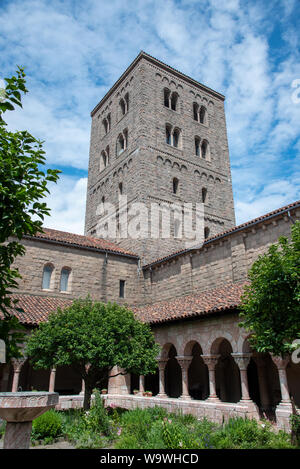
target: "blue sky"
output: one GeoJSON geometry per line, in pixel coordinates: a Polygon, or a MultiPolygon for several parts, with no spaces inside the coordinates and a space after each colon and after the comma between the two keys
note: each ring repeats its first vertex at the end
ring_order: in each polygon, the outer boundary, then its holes
{"type": "Polygon", "coordinates": [[[234,0],[130,0],[0,0],[0,79],[15,72],[17,64],[26,67],[28,92],[22,110],[11,113],[7,121],[11,129],[27,129],[35,136],[45,141],[48,165],[63,170],[59,183],[52,187],[47,201],[52,210],[51,218],[46,219],[45,226],[83,234],[90,130],[90,112],[136,56],[142,50],[225,95],[225,104],[237,223],[241,223],[276,208],[299,199],[300,173],[299,169],[300,141],[299,131],[300,113],[300,29],[299,0],[248,1],[234,0]],[[299,89],[291,86],[294,81],[299,89]]]}

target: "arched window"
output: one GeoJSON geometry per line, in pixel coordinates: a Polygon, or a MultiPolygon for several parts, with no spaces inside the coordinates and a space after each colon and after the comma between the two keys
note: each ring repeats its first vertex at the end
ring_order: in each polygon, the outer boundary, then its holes
{"type": "Polygon", "coordinates": [[[124,99],[122,98],[119,103],[120,104],[121,114],[124,115],[125,115],[126,111],[126,105],[124,99]]]}
{"type": "Polygon", "coordinates": [[[205,139],[202,143],[201,148],[201,157],[204,159],[209,159],[209,150],[208,143],[205,139]]]}
{"type": "Polygon", "coordinates": [[[207,239],[208,238],[210,233],[210,229],[207,227],[205,227],[204,230],[204,238],[207,239]]]}
{"type": "Polygon", "coordinates": [[[60,291],[64,291],[65,292],[69,290],[69,280],[71,269],[70,269],[66,267],[61,270],[60,287],[60,291]]]}
{"type": "Polygon", "coordinates": [[[179,140],[180,134],[178,129],[175,129],[173,132],[173,146],[177,148],[178,148],[179,144],[179,140]]]}
{"type": "Polygon", "coordinates": [[[126,112],[130,111],[129,110],[129,93],[125,93],[127,94],[124,96],[126,107],[126,112]]]}
{"type": "Polygon", "coordinates": [[[48,264],[44,266],[43,273],[42,285],[42,289],[47,289],[47,290],[51,288],[51,284],[52,274],[54,270],[54,267],[50,264],[48,264]]]}
{"type": "Polygon", "coordinates": [[[166,88],[164,90],[164,106],[168,107],[169,109],[170,105],[170,90],[166,88]]]}
{"type": "Polygon", "coordinates": [[[178,98],[178,94],[174,92],[173,92],[171,96],[171,109],[175,111],[176,111],[177,104],[178,98]]]}
{"type": "Polygon", "coordinates": [[[104,120],[103,118],[102,125],[103,123],[104,134],[106,135],[108,132],[108,122],[106,118],[104,120]]]}
{"type": "Polygon", "coordinates": [[[206,202],[207,194],[207,190],[206,188],[202,188],[201,194],[202,198],[202,203],[205,203],[206,202]]]}
{"type": "Polygon", "coordinates": [[[173,194],[177,194],[178,191],[179,181],[177,178],[173,178],[172,185],[173,190],[173,194]]]}
{"type": "Polygon", "coordinates": [[[193,103],[193,117],[195,121],[198,121],[198,113],[199,105],[197,103],[193,103]]]}
{"type": "Polygon", "coordinates": [[[200,123],[202,124],[206,124],[206,119],[207,115],[206,108],[203,106],[201,106],[199,114],[200,123]]]}
{"type": "Polygon", "coordinates": [[[171,145],[171,128],[168,126],[166,126],[166,143],[170,145],[171,145]]]}
{"type": "Polygon", "coordinates": [[[121,181],[118,186],[118,190],[120,196],[121,195],[123,194],[123,184],[121,181]]]}
{"type": "Polygon", "coordinates": [[[195,152],[196,156],[200,156],[200,139],[199,137],[195,137],[195,152]]]}
{"type": "Polygon", "coordinates": [[[122,134],[120,134],[117,141],[117,149],[116,147],[117,156],[119,156],[125,149],[125,140],[122,134]]]}
{"type": "Polygon", "coordinates": [[[107,132],[109,132],[111,127],[111,116],[112,115],[108,114],[107,119],[107,132]]]}
{"type": "Polygon", "coordinates": [[[100,172],[104,170],[106,168],[107,164],[107,156],[105,152],[104,151],[101,153],[100,160],[100,172]]]}

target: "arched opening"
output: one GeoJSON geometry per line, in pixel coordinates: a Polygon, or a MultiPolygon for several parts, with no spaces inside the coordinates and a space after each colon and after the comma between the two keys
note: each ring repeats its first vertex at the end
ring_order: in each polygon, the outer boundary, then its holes
{"type": "Polygon", "coordinates": [[[121,195],[123,194],[123,184],[121,181],[118,186],[118,194],[121,195]]]}
{"type": "Polygon", "coordinates": [[[71,269],[67,267],[63,267],[61,271],[60,286],[60,291],[62,292],[66,292],[70,290],[70,284],[69,280],[70,280],[71,269]]]}
{"type": "Polygon", "coordinates": [[[195,121],[198,121],[198,115],[199,105],[197,103],[193,103],[193,117],[195,121]]]}
{"type": "Polygon", "coordinates": [[[177,194],[178,192],[179,180],[177,178],[173,178],[172,184],[173,194],[177,194]]]}
{"type": "Polygon", "coordinates": [[[208,369],[203,360],[201,356],[203,352],[202,351],[201,347],[198,343],[194,343],[192,347],[191,354],[193,357],[190,365],[188,371],[188,383],[189,393],[192,398],[198,400],[205,400],[209,395],[209,390],[208,369]]]}
{"type": "Polygon", "coordinates": [[[127,94],[124,96],[126,108],[126,112],[130,111],[129,110],[129,93],[125,93],[127,94]]]}
{"type": "Polygon", "coordinates": [[[207,112],[205,107],[203,106],[201,106],[199,114],[200,123],[202,124],[206,124],[206,120],[207,112]]]}
{"type": "Polygon", "coordinates": [[[175,129],[173,132],[173,146],[177,148],[179,147],[179,143],[180,133],[178,129],[175,129]]]}
{"type": "Polygon", "coordinates": [[[46,289],[49,290],[53,288],[53,276],[54,266],[51,264],[46,264],[44,267],[43,272],[42,285],[42,289],[46,289]]]}
{"type": "Polygon", "coordinates": [[[106,118],[105,119],[104,118],[102,122],[104,133],[105,134],[109,133],[108,132],[108,122],[106,118]]]}
{"type": "MultiPolygon", "coordinates": [[[[201,193],[202,199],[202,203],[205,203],[207,198],[207,190],[206,188],[202,188],[201,193]]],[[[209,236],[209,231],[208,234],[209,236]]]]}
{"type": "Polygon", "coordinates": [[[171,128],[168,126],[166,126],[166,143],[170,145],[171,145],[171,128]]]}
{"type": "Polygon", "coordinates": [[[118,156],[124,152],[125,148],[125,140],[122,134],[120,134],[117,141],[116,151],[117,155],[118,156]]]}
{"type": "Polygon", "coordinates": [[[200,156],[200,139],[199,137],[195,137],[195,152],[196,156],[200,156]]]}
{"type": "Polygon", "coordinates": [[[207,159],[208,161],[209,157],[209,153],[208,149],[209,151],[208,142],[205,140],[204,140],[201,145],[201,156],[203,159],[207,159]]]}
{"type": "Polygon", "coordinates": [[[139,375],[135,374],[136,373],[131,373],[130,376],[130,393],[133,394],[134,392],[134,390],[139,390],[139,379],[140,379],[139,375]]]}
{"type": "Polygon", "coordinates": [[[170,90],[166,88],[164,90],[164,106],[168,107],[169,109],[170,103],[170,90]]]}
{"type": "Polygon", "coordinates": [[[104,170],[106,168],[107,164],[107,157],[105,153],[106,152],[102,152],[100,158],[100,172],[104,170]]]}
{"type": "Polygon", "coordinates": [[[214,346],[215,353],[220,354],[220,357],[216,366],[215,372],[216,380],[216,389],[217,395],[222,402],[231,402],[235,403],[240,401],[241,397],[241,393],[240,374],[239,369],[232,356],[232,347],[228,340],[224,338],[220,338],[215,341],[214,346]]]}
{"type": "Polygon", "coordinates": [[[178,99],[178,94],[174,92],[173,92],[171,96],[171,109],[175,111],[176,111],[178,99]]]}
{"type": "Polygon", "coordinates": [[[182,392],[182,375],[181,368],[176,358],[177,352],[174,346],[175,345],[171,345],[168,355],[168,360],[167,364],[165,368],[165,386],[166,392],[169,397],[177,398],[181,396],[182,392]]]}
{"type": "Polygon", "coordinates": [[[207,239],[209,238],[210,233],[210,229],[207,227],[205,227],[204,230],[204,238],[207,239]]]}
{"type": "Polygon", "coordinates": [[[126,105],[124,99],[122,98],[119,103],[121,111],[121,114],[124,115],[125,115],[126,111],[126,105]]]}

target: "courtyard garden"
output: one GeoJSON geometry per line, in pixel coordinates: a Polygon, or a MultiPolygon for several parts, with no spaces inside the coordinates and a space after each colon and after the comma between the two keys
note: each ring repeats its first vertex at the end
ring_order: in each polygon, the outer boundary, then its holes
{"type": "MultiPolygon", "coordinates": [[[[299,436],[300,430],[299,419],[294,419],[294,426],[296,438],[285,432],[276,430],[270,422],[264,421],[259,422],[242,418],[232,419],[222,424],[217,424],[204,419],[198,420],[193,415],[172,414],[160,407],[133,410],[129,411],[112,406],[104,408],[100,393],[96,391],[94,400],[90,410],[76,409],[65,411],[59,411],[51,410],[34,420],[31,437],[32,445],[48,445],[63,440],[68,441],[74,448],[81,449],[106,448],[117,449],[294,449],[300,449],[300,441],[299,436]]],[[[0,437],[4,434],[4,424],[0,428],[0,437]]]]}

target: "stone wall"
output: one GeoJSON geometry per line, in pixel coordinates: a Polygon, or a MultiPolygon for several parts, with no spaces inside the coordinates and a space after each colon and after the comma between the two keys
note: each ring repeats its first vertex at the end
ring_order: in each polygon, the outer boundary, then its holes
{"type": "Polygon", "coordinates": [[[25,256],[18,257],[14,265],[18,268],[22,277],[19,282],[18,293],[69,298],[86,297],[89,293],[93,299],[106,302],[115,300],[121,304],[135,304],[141,301],[139,294],[138,260],[119,255],[94,251],[82,248],[71,247],[38,240],[23,240],[26,250],[25,256]],[[54,268],[54,275],[50,290],[42,290],[43,269],[46,264],[52,264],[54,268]],[[71,269],[68,292],[60,292],[60,275],[62,267],[67,267],[71,269]],[[125,280],[125,299],[119,298],[119,280],[125,280]]]}

